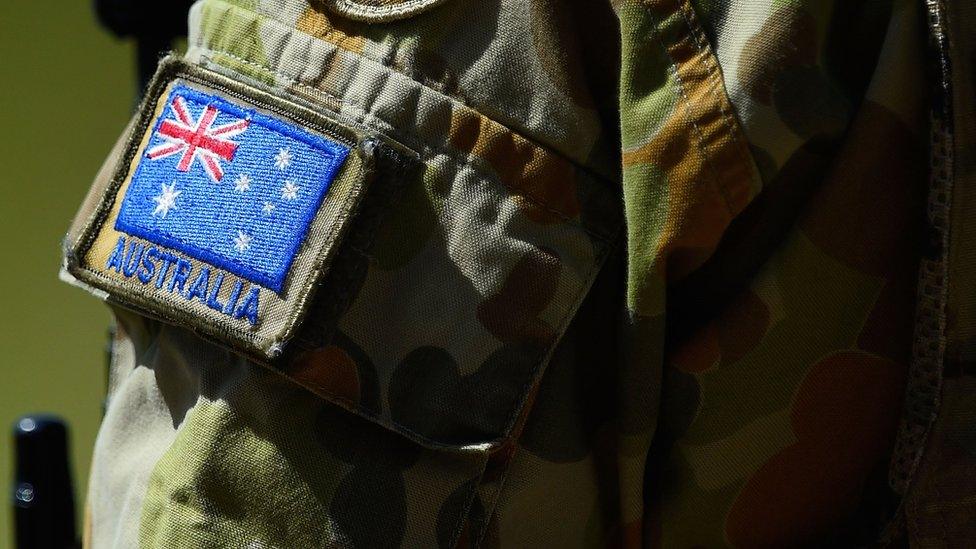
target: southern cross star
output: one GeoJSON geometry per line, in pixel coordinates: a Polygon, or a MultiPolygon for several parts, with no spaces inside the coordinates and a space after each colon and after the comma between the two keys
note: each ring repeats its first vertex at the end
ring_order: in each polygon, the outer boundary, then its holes
{"type": "Polygon", "coordinates": [[[240,174],[235,181],[235,190],[240,193],[242,193],[249,190],[251,181],[250,177],[246,174],[240,174]]]}
{"type": "Polygon", "coordinates": [[[152,213],[154,217],[158,214],[165,218],[171,209],[175,209],[175,203],[176,199],[182,192],[175,189],[175,181],[169,185],[161,184],[161,193],[153,198],[156,206],[152,213]]]}
{"type": "Polygon", "coordinates": [[[287,148],[279,148],[278,154],[274,158],[275,166],[282,170],[286,169],[291,163],[292,155],[287,148]]]}
{"type": "Polygon", "coordinates": [[[282,198],[290,200],[293,200],[297,198],[298,191],[300,190],[299,187],[292,182],[287,180],[282,188],[282,198]]]}
{"type": "Polygon", "coordinates": [[[243,252],[249,249],[252,237],[242,231],[238,230],[238,234],[236,238],[235,236],[234,243],[235,249],[239,252],[243,252]]]}

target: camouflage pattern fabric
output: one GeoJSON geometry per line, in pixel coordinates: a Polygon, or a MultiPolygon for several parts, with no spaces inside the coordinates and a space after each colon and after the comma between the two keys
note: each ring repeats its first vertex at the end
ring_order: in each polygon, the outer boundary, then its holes
{"type": "MultiPolygon", "coordinates": [[[[366,268],[325,281],[346,295],[335,331],[313,337],[274,372],[206,342],[189,331],[118,309],[108,407],[95,449],[88,501],[86,544],[92,547],[723,547],[944,543],[964,539],[973,495],[972,379],[946,380],[945,415],[936,421],[946,340],[957,365],[973,361],[972,238],[948,242],[946,173],[929,166],[934,153],[946,154],[945,77],[928,78],[945,58],[941,2],[909,0],[613,0],[199,0],[191,10],[187,62],[302,100],[391,137],[420,153],[424,166],[359,250],[366,268]],[[959,527],[951,533],[934,525],[950,515],[959,527]],[[949,481],[956,486],[950,501],[938,498],[949,481]],[[940,291],[948,277],[969,282],[940,291]]],[[[950,219],[965,219],[963,190],[950,219]]],[[[104,186],[118,149],[94,184],[104,186]]]]}

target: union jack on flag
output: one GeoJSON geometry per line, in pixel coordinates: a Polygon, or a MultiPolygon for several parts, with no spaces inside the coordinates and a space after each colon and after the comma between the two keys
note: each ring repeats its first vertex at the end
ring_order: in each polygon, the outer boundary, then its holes
{"type": "Polygon", "coordinates": [[[176,119],[163,119],[155,133],[164,141],[146,152],[150,159],[154,160],[181,153],[183,153],[176,167],[179,171],[188,172],[195,160],[199,159],[207,173],[214,182],[219,182],[223,177],[224,173],[220,163],[221,159],[228,161],[232,160],[238,144],[229,139],[244,132],[250,123],[248,119],[240,119],[214,127],[213,125],[219,113],[218,109],[212,105],[207,105],[198,119],[194,120],[183,96],[175,96],[169,105],[176,119]]]}

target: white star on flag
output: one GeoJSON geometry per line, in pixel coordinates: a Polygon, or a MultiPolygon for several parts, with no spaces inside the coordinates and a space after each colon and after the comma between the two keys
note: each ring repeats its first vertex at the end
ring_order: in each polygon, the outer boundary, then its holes
{"type": "Polygon", "coordinates": [[[240,174],[235,181],[235,190],[240,193],[250,190],[250,184],[251,178],[246,174],[240,174]]]}
{"type": "Polygon", "coordinates": [[[282,198],[290,200],[293,200],[297,198],[297,195],[300,188],[291,181],[287,181],[282,188],[282,198]]]}
{"type": "Polygon", "coordinates": [[[183,192],[181,191],[175,190],[175,181],[168,186],[165,184],[161,184],[161,193],[153,198],[154,202],[156,202],[156,206],[152,213],[154,217],[158,214],[165,218],[171,209],[175,209],[175,204],[176,198],[183,192]]]}
{"type": "Polygon", "coordinates": [[[263,208],[264,213],[269,214],[275,209],[275,205],[273,203],[269,202],[265,202],[263,208]]]}
{"type": "Polygon", "coordinates": [[[238,230],[238,236],[234,240],[235,249],[239,252],[243,252],[249,249],[252,237],[242,231],[238,230]]]}
{"type": "Polygon", "coordinates": [[[275,166],[282,170],[286,169],[291,163],[292,155],[287,148],[280,148],[278,154],[274,158],[275,166]]]}

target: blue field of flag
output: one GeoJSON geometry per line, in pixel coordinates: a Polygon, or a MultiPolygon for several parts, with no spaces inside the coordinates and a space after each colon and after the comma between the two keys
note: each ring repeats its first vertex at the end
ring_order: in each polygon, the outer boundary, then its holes
{"type": "Polygon", "coordinates": [[[220,97],[177,84],[166,99],[165,108],[154,123],[151,137],[140,157],[115,222],[115,229],[182,252],[273,290],[280,291],[293,260],[330,186],[350,148],[285,120],[242,107],[220,97]]]}

